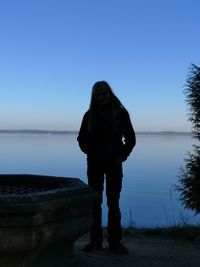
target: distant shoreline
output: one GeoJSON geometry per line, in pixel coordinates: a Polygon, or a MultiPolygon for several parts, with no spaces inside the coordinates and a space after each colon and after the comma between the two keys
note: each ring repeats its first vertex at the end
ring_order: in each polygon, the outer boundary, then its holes
{"type": "MultiPolygon", "coordinates": [[[[11,134],[54,134],[52,135],[61,134],[65,135],[70,134],[78,134],[78,131],[60,130],[46,130],[28,129],[22,129],[20,130],[0,130],[0,134],[8,133],[11,134]]],[[[187,132],[169,131],[139,131],[135,133],[137,134],[135,135],[192,135],[192,132],[187,132]]]]}
{"type": "Polygon", "coordinates": [[[79,131],[75,131],[61,130],[63,131],[55,130],[38,130],[30,129],[32,130],[26,129],[22,129],[20,130],[0,130],[0,134],[3,133],[9,133],[13,134],[17,133],[24,134],[77,134],[78,132],[79,131]]]}

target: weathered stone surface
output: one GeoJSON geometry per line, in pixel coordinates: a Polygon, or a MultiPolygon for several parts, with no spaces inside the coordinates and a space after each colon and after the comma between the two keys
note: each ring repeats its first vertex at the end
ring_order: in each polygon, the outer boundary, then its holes
{"type": "Polygon", "coordinates": [[[65,267],[71,264],[77,262],[73,255],[73,242],[89,230],[91,225],[91,212],[93,203],[97,196],[95,192],[79,179],[73,178],[32,175],[0,175],[0,266],[7,267],[25,267],[31,266],[38,267],[43,266],[54,267],[65,267]]]}

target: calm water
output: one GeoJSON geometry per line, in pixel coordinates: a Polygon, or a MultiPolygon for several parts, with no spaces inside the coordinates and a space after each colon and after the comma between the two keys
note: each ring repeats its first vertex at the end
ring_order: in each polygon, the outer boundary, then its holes
{"type": "MultiPolygon", "coordinates": [[[[177,182],[177,176],[180,166],[184,164],[183,160],[187,151],[192,151],[192,145],[194,141],[190,136],[156,135],[137,135],[137,145],[128,160],[124,164],[124,170],[123,187],[120,204],[122,213],[122,223],[125,227],[129,225],[130,217],[135,222],[136,226],[163,226],[178,223],[183,219],[190,223],[200,223],[200,216],[196,216],[191,212],[183,208],[180,203],[178,194],[174,190],[174,186],[177,182]]],[[[0,173],[25,173],[49,175],[76,177],[87,182],[86,171],[86,160],[85,155],[80,152],[76,139],[76,135],[18,134],[0,134],[0,173]]],[[[107,219],[106,199],[104,195],[103,214],[103,224],[106,225],[107,219]]]]}

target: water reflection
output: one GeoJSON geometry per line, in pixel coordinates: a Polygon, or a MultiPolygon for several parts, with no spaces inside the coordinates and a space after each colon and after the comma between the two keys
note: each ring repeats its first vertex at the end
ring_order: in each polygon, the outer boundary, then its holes
{"type": "MultiPolygon", "coordinates": [[[[193,142],[190,136],[162,135],[137,135],[137,145],[129,159],[124,165],[124,170],[123,187],[121,195],[122,225],[126,226],[129,224],[130,214],[131,210],[132,220],[135,221],[137,226],[161,226],[180,222],[181,218],[189,219],[189,223],[199,223],[199,216],[194,217],[192,212],[184,210],[179,201],[178,194],[173,190],[175,182],[177,184],[177,175],[185,157],[186,151],[191,151],[193,142]]],[[[86,161],[85,156],[80,151],[76,139],[76,135],[20,134],[0,134],[0,167],[1,173],[25,173],[78,177],[87,183],[86,170],[86,161]]],[[[106,204],[104,200],[103,209],[103,224],[106,225],[107,215],[106,204]]]]}

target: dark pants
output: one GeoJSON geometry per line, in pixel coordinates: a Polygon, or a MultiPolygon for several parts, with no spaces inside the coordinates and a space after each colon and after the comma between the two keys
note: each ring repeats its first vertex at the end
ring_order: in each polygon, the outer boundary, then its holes
{"type": "Polygon", "coordinates": [[[108,243],[115,243],[121,240],[121,215],[119,205],[120,194],[122,186],[122,175],[123,177],[122,168],[122,164],[115,164],[113,163],[109,165],[94,161],[88,159],[88,182],[89,186],[93,188],[99,195],[99,199],[95,201],[93,209],[93,225],[91,231],[91,240],[97,244],[102,244],[102,226],[101,228],[102,220],[102,207],[101,209],[102,202],[102,198],[104,186],[104,175],[106,178],[106,191],[108,211],[108,243]]]}

